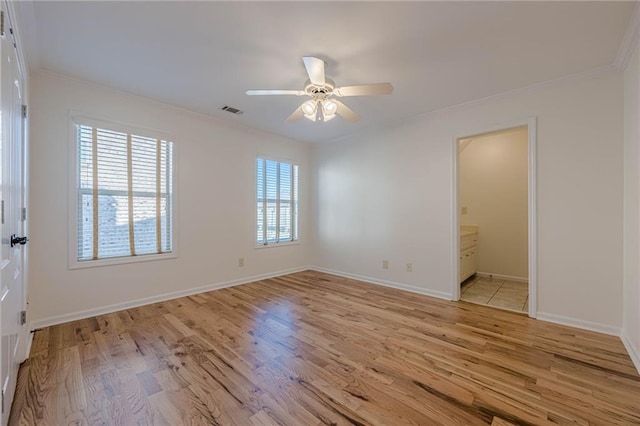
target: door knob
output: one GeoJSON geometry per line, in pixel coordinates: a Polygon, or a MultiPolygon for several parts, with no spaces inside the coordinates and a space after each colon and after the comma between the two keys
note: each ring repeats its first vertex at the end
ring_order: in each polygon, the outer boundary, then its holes
{"type": "Polygon", "coordinates": [[[11,236],[11,240],[10,244],[12,248],[13,247],[18,244],[23,245],[24,245],[28,242],[28,238],[26,237],[18,237],[14,234],[12,234],[11,236]]]}

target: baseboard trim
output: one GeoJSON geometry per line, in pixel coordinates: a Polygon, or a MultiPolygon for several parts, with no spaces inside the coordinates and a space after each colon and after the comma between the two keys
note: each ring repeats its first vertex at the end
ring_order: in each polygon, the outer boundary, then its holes
{"type": "Polygon", "coordinates": [[[116,312],[123,310],[192,295],[219,289],[226,288],[275,277],[303,271],[310,269],[307,265],[302,267],[294,268],[268,273],[226,281],[174,292],[166,293],[158,295],[86,310],[79,311],[67,314],[52,316],[30,322],[29,329],[31,330],[68,322],[116,312]]]}
{"type": "Polygon", "coordinates": [[[512,281],[528,283],[528,278],[526,277],[522,277],[506,275],[484,272],[476,272],[476,275],[480,277],[484,277],[489,278],[490,276],[496,279],[508,280],[512,281]]]}
{"type": "MultiPolygon", "coordinates": [[[[307,270],[312,270],[358,280],[369,283],[397,289],[446,300],[453,300],[450,293],[429,290],[404,284],[317,266],[305,266],[216,283],[185,290],[178,291],[107,306],[60,315],[48,317],[30,322],[29,326],[30,330],[111,313],[119,311],[214,290],[236,286],[256,281],[290,274],[307,270]]],[[[620,337],[636,368],[640,372],[640,356],[627,337],[623,334],[621,329],[603,324],[546,313],[538,312],[536,319],[620,337]]],[[[26,358],[29,357],[34,335],[31,331],[27,336],[26,358]]]]}
{"type": "Polygon", "coordinates": [[[621,328],[598,323],[553,314],[538,312],[536,318],[536,319],[562,325],[564,325],[582,329],[620,337],[621,333],[621,328]]]}
{"type": "Polygon", "coordinates": [[[632,344],[628,338],[623,330],[621,337],[622,342],[639,374],[640,374],[640,354],[632,344]]]}
{"type": "Polygon", "coordinates": [[[345,272],[317,266],[310,266],[309,269],[315,271],[322,272],[347,278],[354,279],[372,284],[393,288],[419,294],[423,295],[451,301],[453,296],[449,293],[430,290],[425,289],[391,281],[384,280],[345,272]]]}

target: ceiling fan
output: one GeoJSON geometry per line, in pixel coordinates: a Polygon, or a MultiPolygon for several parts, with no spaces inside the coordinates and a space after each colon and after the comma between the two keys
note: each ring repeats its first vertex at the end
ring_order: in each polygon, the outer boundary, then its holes
{"type": "Polygon", "coordinates": [[[393,91],[393,86],[389,83],[378,83],[348,86],[336,87],[334,81],[325,76],[325,62],[319,58],[307,56],[303,60],[309,78],[305,84],[304,90],[247,90],[246,95],[287,95],[308,96],[312,99],[306,101],[287,118],[286,122],[292,122],[304,116],[311,121],[328,121],[338,115],[350,122],[357,122],[361,116],[334,97],[382,95],[390,95],[393,91]]]}

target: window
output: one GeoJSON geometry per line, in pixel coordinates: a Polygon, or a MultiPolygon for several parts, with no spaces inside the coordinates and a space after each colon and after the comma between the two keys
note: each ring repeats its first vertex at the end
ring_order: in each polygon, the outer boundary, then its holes
{"type": "Polygon", "coordinates": [[[257,234],[256,244],[265,246],[278,243],[298,241],[298,166],[294,164],[258,158],[256,164],[257,224],[256,228],[257,234]]]}
{"type": "Polygon", "coordinates": [[[171,253],[173,249],[172,215],[173,189],[173,143],[165,140],[112,130],[100,126],[76,124],[76,171],[77,209],[76,216],[77,234],[76,257],[78,263],[106,259],[171,253]]]}

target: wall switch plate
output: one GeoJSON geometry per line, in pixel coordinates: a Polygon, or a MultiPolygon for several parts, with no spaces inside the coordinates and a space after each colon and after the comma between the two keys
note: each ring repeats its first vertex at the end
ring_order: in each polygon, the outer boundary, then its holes
{"type": "Polygon", "coordinates": [[[238,261],[238,266],[240,267],[244,267],[244,258],[239,258],[238,261]]]}
{"type": "Polygon", "coordinates": [[[383,260],[382,263],[382,268],[384,269],[388,269],[389,267],[389,261],[387,260],[383,260]]]}
{"type": "Polygon", "coordinates": [[[412,263],[408,263],[407,262],[406,267],[407,272],[412,272],[412,263]]]}
{"type": "Polygon", "coordinates": [[[468,214],[468,208],[467,206],[463,206],[461,209],[461,214],[468,214]]]}

